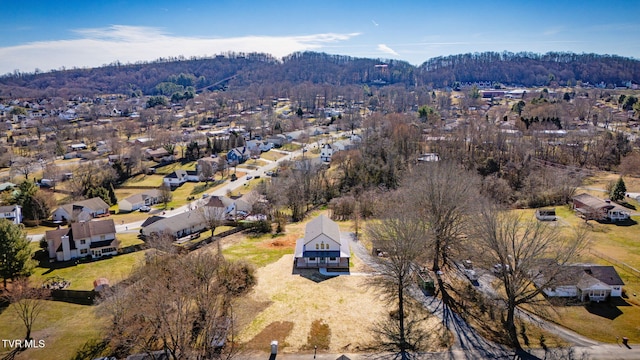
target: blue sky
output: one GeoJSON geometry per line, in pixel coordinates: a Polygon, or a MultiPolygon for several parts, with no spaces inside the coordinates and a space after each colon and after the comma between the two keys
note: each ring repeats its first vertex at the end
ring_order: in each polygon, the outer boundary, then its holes
{"type": "Polygon", "coordinates": [[[33,72],[36,68],[43,71],[62,68],[98,66],[116,61],[126,63],[172,56],[210,56],[228,51],[245,52],[264,52],[281,57],[296,51],[308,50],[362,57],[404,60],[417,65],[432,57],[471,52],[494,51],[529,51],[539,53],[562,51],[621,55],[640,59],[640,1],[544,0],[455,1],[429,0],[416,1],[340,0],[308,1],[304,0],[252,1],[247,0],[139,1],[126,0],[80,1],[72,0],[58,1],[0,0],[2,19],[0,23],[0,75],[14,71],[33,72]]]}

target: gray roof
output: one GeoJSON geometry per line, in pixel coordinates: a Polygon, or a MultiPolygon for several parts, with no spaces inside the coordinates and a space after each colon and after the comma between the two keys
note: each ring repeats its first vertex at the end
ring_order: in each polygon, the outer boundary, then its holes
{"type": "MultiPolygon", "coordinates": [[[[600,282],[611,286],[624,285],[624,283],[613,266],[587,265],[573,265],[569,266],[564,266],[561,272],[556,277],[554,282],[556,286],[569,285],[576,285],[581,287],[589,287],[600,282]]],[[[541,271],[544,277],[548,276],[545,270],[550,268],[548,268],[542,268],[541,271]]]]}
{"type": "Polygon", "coordinates": [[[125,200],[132,204],[143,202],[145,199],[150,198],[159,198],[161,194],[160,190],[156,189],[151,189],[145,191],[141,193],[134,194],[124,199],[125,200]]]}
{"type": "Polygon", "coordinates": [[[305,233],[305,244],[323,234],[327,236],[336,242],[340,244],[340,233],[338,224],[333,221],[324,215],[320,215],[314,219],[309,222],[306,226],[305,233]]]}
{"type": "Polygon", "coordinates": [[[19,205],[9,205],[7,206],[0,206],[0,213],[14,212],[13,211],[17,208],[15,207],[19,207],[19,205]]]}
{"type": "Polygon", "coordinates": [[[191,227],[205,224],[206,222],[200,210],[196,209],[196,210],[187,211],[170,217],[164,218],[143,227],[145,234],[150,234],[154,232],[160,233],[168,229],[172,234],[191,227]]]}
{"type": "Polygon", "coordinates": [[[97,197],[92,198],[76,202],[70,204],[66,204],[61,206],[67,213],[71,215],[74,207],[78,207],[87,208],[94,212],[99,210],[103,210],[108,211],[109,205],[100,198],[97,197]]]}
{"type": "MultiPolygon", "coordinates": [[[[340,257],[346,258],[350,258],[350,252],[348,239],[344,238],[341,236],[338,224],[324,215],[321,215],[307,223],[305,230],[305,237],[297,240],[294,256],[297,257],[302,257],[305,252],[305,245],[322,234],[323,234],[340,244],[340,249],[339,253],[340,257]]],[[[324,253],[328,254],[331,252],[331,255],[327,255],[328,257],[334,257],[333,252],[330,251],[324,251],[324,253]]],[[[321,254],[323,251],[319,250],[321,254]]]]}

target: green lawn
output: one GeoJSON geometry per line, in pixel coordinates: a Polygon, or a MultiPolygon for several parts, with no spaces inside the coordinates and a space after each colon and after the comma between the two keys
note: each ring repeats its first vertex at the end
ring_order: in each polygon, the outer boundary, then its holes
{"type": "Polygon", "coordinates": [[[51,277],[58,276],[72,283],[69,289],[76,290],[93,290],[93,280],[103,277],[108,279],[111,285],[127,278],[130,274],[133,268],[139,264],[144,258],[144,251],[138,252],[116,256],[107,259],[99,260],[61,268],[55,268],[56,263],[52,263],[52,269],[41,267],[36,267],[30,279],[35,284],[40,283],[51,277]]]}
{"type": "Polygon", "coordinates": [[[145,242],[138,238],[138,234],[137,232],[133,233],[127,233],[129,232],[125,233],[119,233],[117,234],[117,238],[120,242],[120,247],[125,247],[135,245],[143,244],[145,242]]]}
{"type": "Polygon", "coordinates": [[[287,155],[274,151],[269,151],[261,154],[261,158],[272,161],[275,161],[287,155]]]}
{"type": "MultiPolygon", "coordinates": [[[[39,360],[62,359],[71,359],[87,340],[100,338],[100,326],[95,314],[95,307],[54,301],[46,301],[46,306],[34,323],[32,337],[37,340],[44,340],[45,344],[44,348],[26,350],[17,356],[15,360],[39,360]]],[[[19,339],[25,336],[23,324],[10,307],[0,311],[0,339],[19,339]]],[[[0,358],[5,350],[0,347],[0,358]]]]}
{"type": "Polygon", "coordinates": [[[181,169],[182,170],[195,170],[196,164],[196,162],[194,161],[186,163],[184,165],[180,162],[179,161],[160,167],[156,168],[156,173],[158,174],[162,174],[166,175],[172,173],[173,171],[181,169]]]}
{"type": "Polygon", "coordinates": [[[259,268],[277,261],[284,255],[293,253],[292,247],[288,246],[269,246],[268,244],[278,239],[269,234],[258,236],[259,237],[247,237],[242,241],[223,250],[223,255],[230,260],[236,260],[243,259],[248,261],[259,268]]]}
{"type": "MultiPolygon", "coordinates": [[[[624,290],[629,297],[618,306],[607,304],[584,306],[556,306],[557,316],[552,317],[554,321],[585,336],[599,341],[612,343],[616,341],[615,336],[638,336],[640,329],[640,298],[632,294],[640,294],[640,278],[616,266],[617,271],[625,283],[624,290]]],[[[589,248],[640,269],[640,216],[631,217],[637,224],[629,226],[623,226],[612,224],[603,224],[593,221],[586,222],[575,214],[569,206],[558,206],[555,210],[559,220],[550,224],[561,228],[562,233],[568,234],[575,227],[586,228],[586,234],[590,240],[589,248]]],[[[595,263],[603,265],[614,265],[588,251],[585,251],[578,261],[588,263],[595,263]]],[[[534,210],[516,210],[524,215],[533,217],[534,210]]]]}
{"type": "Polygon", "coordinates": [[[164,176],[156,174],[150,175],[141,174],[130,178],[125,181],[121,186],[147,186],[160,187],[162,184],[164,176]]]}

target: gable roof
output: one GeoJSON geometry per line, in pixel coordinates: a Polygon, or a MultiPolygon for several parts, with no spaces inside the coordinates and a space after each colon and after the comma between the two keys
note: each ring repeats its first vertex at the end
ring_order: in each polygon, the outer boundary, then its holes
{"type": "Polygon", "coordinates": [[[124,199],[123,199],[132,204],[138,203],[142,202],[148,198],[156,198],[160,197],[161,193],[160,190],[156,189],[151,189],[145,191],[141,193],[134,194],[124,199]]]}
{"type": "Polygon", "coordinates": [[[341,243],[340,238],[340,233],[338,224],[333,221],[323,214],[322,214],[309,222],[306,226],[304,239],[306,244],[322,234],[326,235],[328,237],[334,241],[339,244],[341,243]]]}
{"type": "Polygon", "coordinates": [[[141,227],[146,227],[156,222],[165,218],[166,217],[154,215],[146,219],[141,225],[141,227]]]}
{"type": "Polygon", "coordinates": [[[187,176],[187,171],[179,169],[177,170],[176,170],[170,174],[165,176],[165,178],[183,178],[187,176]]]}
{"type": "MultiPolygon", "coordinates": [[[[561,272],[556,277],[554,282],[556,286],[571,285],[575,285],[581,288],[586,288],[601,283],[611,286],[618,286],[625,285],[613,266],[587,265],[571,265],[569,266],[564,266],[561,272]]],[[[544,267],[541,270],[542,275],[546,276],[544,267]]]]}
{"type": "Polygon", "coordinates": [[[9,205],[7,206],[0,206],[0,213],[14,212],[18,207],[21,207],[18,205],[9,205]]]}
{"type": "Polygon", "coordinates": [[[71,230],[74,238],[78,239],[89,238],[95,236],[110,234],[116,234],[115,225],[113,219],[106,219],[108,220],[92,221],[71,223],[71,230]]]}
{"type": "Polygon", "coordinates": [[[211,196],[205,206],[212,207],[224,208],[226,207],[223,203],[223,202],[219,196],[211,196]]]}
{"type": "Polygon", "coordinates": [[[205,220],[199,208],[195,210],[188,211],[169,217],[163,218],[144,227],[147,233],[157,232],[161,232],[165,230],[169,230],[173,233],[195,226],[205,224],[205,220]]]}
{"type": "Polygon", "coordinates": [[[99,197],[96,197],[88,199],[68,204],[62,205],[60,208],[64,209],[71,216],[75,207],[82,208],[86,208],[94,212],[101,210],[108,210],[109,206],[106,202],[99,197]]]}
{"type": "Polygon", "coordinates": [[[604,208],[609,209],[615,206],[611,204],[604,200],[598,198],[586,193],[582,193],[577,195],[573,197],[573,200],[578,201],[591,208],[596,209],[600,209],[604,208]]]}

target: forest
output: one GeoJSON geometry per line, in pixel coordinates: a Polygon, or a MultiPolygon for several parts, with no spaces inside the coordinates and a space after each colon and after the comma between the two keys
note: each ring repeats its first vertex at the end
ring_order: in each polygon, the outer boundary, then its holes
{"type": "Polygon", "coordinates": [[[265,54],[230,53],[209,58],[169,58],[133,64],[124,64],[117,62],[101,67],[88,69],[81,68],[63,69],[45,73],[26,73],[14,72],[0,77],[0,98],[30,97],[34,98],[73,95],[91,96],[99,93],[106,94],[110,93],[155,95],[159,93],[157,86],[173,75],[183,73],[192,75],[197,79],[196,90],[233,88],[240,90],[255,86],[274,84],[296,85],[306,83],[338,86],[353,85],[418,87],[439,88],[455,87],[459,83],[485,82],[493,86],[539,86],[587,84],[612,87],[640,81],[640,60],[610,55],[563,53],[536,54],[532,53],[489,52],[455,55],[433,58],[416,67],[404,61],[362,58],[311,52],[295,53],[281,59],[265,54]]]}

